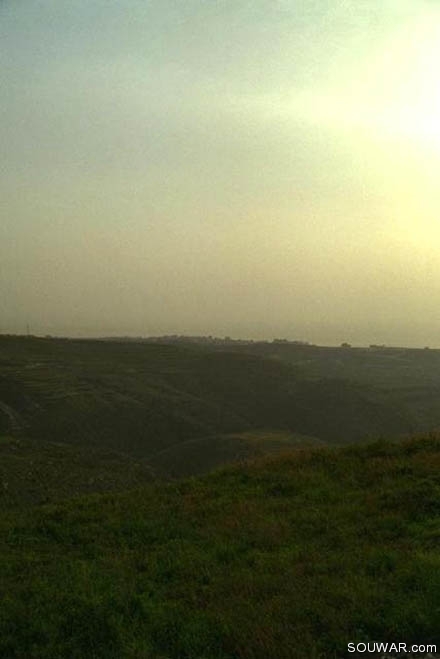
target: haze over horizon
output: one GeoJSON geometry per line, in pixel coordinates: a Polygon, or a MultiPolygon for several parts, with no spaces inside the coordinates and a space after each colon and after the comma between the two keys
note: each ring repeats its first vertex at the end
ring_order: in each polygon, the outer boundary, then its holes
{"type": "Polygon", "coordinates": [[[2,68],[0,218],[0,332],[26,333],[27,323],[36,334],[80,336],[191,334],[259,338],[286,337],[327,345],[341,342],[440,347],[440,20],[440,6],[432,0],[211,0],[21,0],[0,3],[0,43],[2,68]]]}

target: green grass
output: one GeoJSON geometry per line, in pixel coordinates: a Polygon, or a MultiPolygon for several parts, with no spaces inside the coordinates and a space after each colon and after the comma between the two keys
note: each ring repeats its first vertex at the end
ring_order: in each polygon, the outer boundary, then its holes
{"type": "Polygon", "coordinates": [[[5,509],[0,519],[0,583],[3,604],[0,609],[0,657],[15,659],[261,659],[328,659],[345,656],[348,641],[395,640],[418,643],[440,642],[440,562],[439,547],[440,481],[440,440],[433,436],[399,444],[383,443],[340,449],[308,449],[217,471],[205,477],[146,486],[126,493],[93,495],[43,506],[5,509]]]}

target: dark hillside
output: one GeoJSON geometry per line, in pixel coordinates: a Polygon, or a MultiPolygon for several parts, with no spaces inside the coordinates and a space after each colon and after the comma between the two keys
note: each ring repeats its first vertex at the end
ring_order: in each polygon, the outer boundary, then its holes
{"type": "Polygon", "coordinates": [[[19,507],[57,501],[87,493],[117,491],[133,488],[152,481],[154,477],[152,468],[143,461],[139,462],[127,455],[106,450],[78,447],[66,444],[57,444],[41,440],[35,441],[23,438],[14,438],[0,435],[0,509],[19,507]]]}
{"type": "Polygon", "coordinates": [[[424,432],[440,427],[440,350],[383,347],[379,346],[370,348],[326,347],[288,343],[256,343],[245,346],[235,346],[237,353],[244,349],[257,355],[283,362],[292,366],[302,379],[320,381],[324,379],[341,380],[352,385],[359,385],[374,393],[377,399],[389,409],[404,411],[405,420],[408,425],[407,432],[424,432]]]}
{"type": "MultiPolygon", "coordinates": [[[[0,337],[0,421],[2,432],[33,439],[99,449],[108,449],[148,460],[158,453],[179,448],[180,444],[203,438],[209,465],[209,437],[227,436],[251,430],[284,432],[312,436],[324,441],[339,442],[355,441],[384,434],[391,436],[417,430],[404,405],[396,405],[374,387],[337,378],[307,378],[298,367],[269,355],[201,349],[197,347],[127,342],[63,340],[11,337],[0,337]]],[[[220,453],[235,455],[234,447],[226,439],[220,453]]]]}

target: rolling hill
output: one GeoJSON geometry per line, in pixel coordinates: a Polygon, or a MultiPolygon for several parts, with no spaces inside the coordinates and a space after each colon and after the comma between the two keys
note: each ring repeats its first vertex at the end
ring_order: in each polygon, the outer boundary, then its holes
{"type": "Polygon", "coordinates": [[[340,659],[347,656],[347,643],[375,641],[438,644],[440,625],[440,561],[439,557],[440,439],[430,437],[397,444],[383,442],[355,447],[308,449],[220,470],[202,478],[152,484],[122,493],[90,495],[45,505],[3,507],[0,516],[0,589],[3,594],[0,612],[0,655],[8,659],[267,659],[340,659]]]}
{"type": "Polygon", "coordinates": [[[198,345],[0,337],[0,656],[10,659],[263,659],[340,659],[347,656],[347,642],[392,641],[438,645],[440,624],[439,594],[440,442],[435,432],[404,441],[405,433],[435,427],[439,414],[435,404],[439,384],[436,357],[428,364],[425,351],[364,351],[283,345],[202,346],[198,345]],[[366,441],[380,435],[400,441],[366,441]]]}
{"type": "MultiPolygon", "coordinates": [[[[415,399],[420,400],[420,391],[395,393],[375,383],[351,380],[322,370],[320,374],[308,372],[289,354],[267,353],[255,347],[244,346],[239,350],[220,350],[191,345],[167,345],[146,343],[49,339],[2,336],[0,340],[0,434],[96,451],[111,451],[158,466],[160,474],[167,475],[164,459],[167,455],[175,473],[176,462],[184,460],[182,474],[198,473],[219,464],[255,454],[255,442],[246,441],[244,433],[260,432],[259,453],[264,445],[260,437],[282,434],[287,443],[291,437],[296,447],[300,436],[328,443],[346,443],[380,436],[395,437],[427,429],[426,419],[419,423],[420,410],[414,411],[415,399]],[[192,449],[197,445],[197,460],[192,449]]],[[[434,428],[437,419],[431,414],[427,428],[434,428]]],[[[267,441],[267,451],[274,449],[274,441],[267,441]]]]}

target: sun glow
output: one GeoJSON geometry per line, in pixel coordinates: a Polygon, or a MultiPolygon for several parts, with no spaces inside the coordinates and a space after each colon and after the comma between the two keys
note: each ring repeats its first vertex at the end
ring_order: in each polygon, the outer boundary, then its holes
{"type": "Polygon", "coordinates": [[[333,79],[330,84],[294,94],[289,102],[289,113],[318,123],[355,129],[371,137],[414,140],[440,149],[440,9],[430,9],[408,23],[375,47],[363,61],[348,64],[337,80],[333,79]]]}
{"type": "Polygon", "coordinates": [[[391,78],[391,92],[394,97],[386,115],[388,128],[393,129],[398,133],[434,142],[440,147],[440,12],[436,11],[419,22],[412,30],[408,29],[399,39],[395,45],[396,51],[394,74],[395,80],[391,78]],[[408,48],[408,40],[412,34],[413,41],[408,48]]]}

